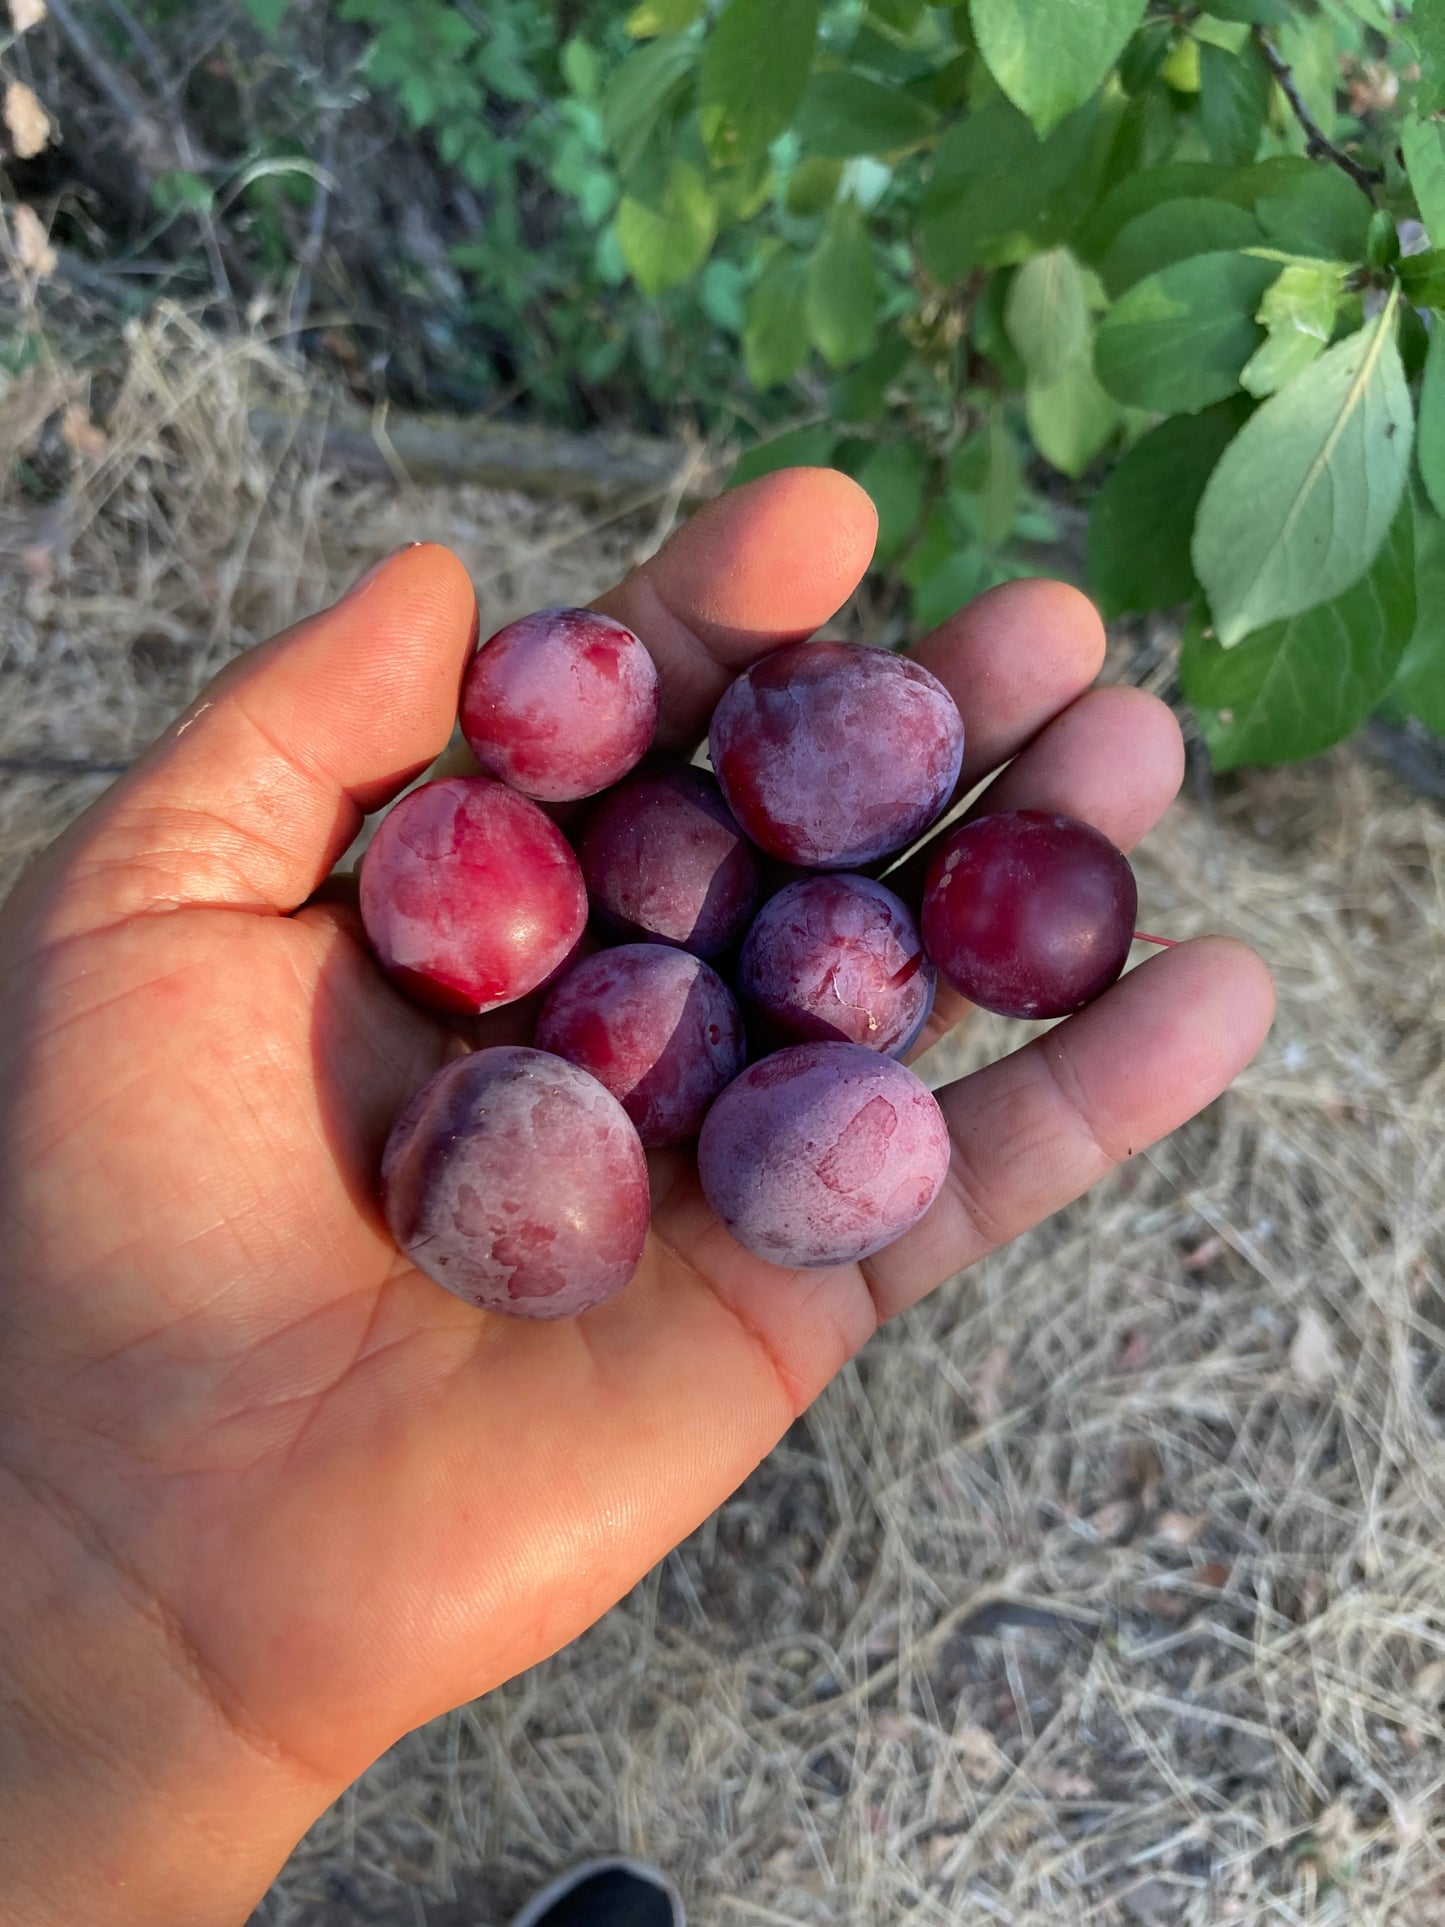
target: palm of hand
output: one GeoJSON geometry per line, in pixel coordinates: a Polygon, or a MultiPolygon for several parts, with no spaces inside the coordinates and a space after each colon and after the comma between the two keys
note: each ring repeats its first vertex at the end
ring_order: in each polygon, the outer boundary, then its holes
{"type": "MultiPolygon", "coordinates": [[[[291,916],[349,839],[356,804],[371,808],[445,741],[471,620],[467,585],[439,551],[411,551],[358,596],[247,662],[37,869],[10,910],[0,955],[9,997],[0,1042],[8,1124],[0,1213],[10,1268],[0,1293],[0,1461],[33,1501],[96,1535],[230,1725],[335,1789],[405,1728],[511,1674],[579,1632],[730,1491],[878,1321],[1069,1197],[1213,1096],[1253,1050],[1268,1019],[1268,981],[1244,952],[1211,941],[1152,962],[1080,1019],[944,1096],[959,1147],[954,1182],[921,1227],[864,1269],[792,1275],[748,1258],[721,1232],[685,1175],[673,1174],[639,1278],[618,1300],[573,1324],[533,1326],[485,1318],[447,1297],[399,1259],[374,1206],[374,1171],[392,1114],[456,1043],[380,980],[345,909],[316,903],[291,916]]],[[[986,599],[923,647],[944,679],[979,690],[971,763],[980,774],[1020,750],[995,799],[1071,809],[1128,844],[1162,811],[1178,781],[1177,733],[1165,710],[1132,692],[1082,693],[1097,669],[1097,626],[1072,592],[1023,583],[986,599]]],[[[770,643],[814,628],[850,593],[872,540],[868,506],[839,477],[774,476],[705,515],[608,602],[658,653],[673,741],[694,735],[728,673],[770,643]]]]}

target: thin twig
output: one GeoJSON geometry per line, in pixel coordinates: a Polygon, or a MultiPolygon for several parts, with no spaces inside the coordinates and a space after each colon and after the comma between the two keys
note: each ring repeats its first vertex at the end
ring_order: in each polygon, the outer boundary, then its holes
{"type": "Polygon", "coordinates": [[[1373,205],[1379,205],[1376,189],[1381,176],[1363,166],[1326,136],[1310,112],[1302,97],[1290,66],[1261,26],[1252,27],[1252,36],[1265,62],[1278,84],[1307,139],[1307,151],[1311,158],[1326,158],[1343,171],[1367,196],[1373,205]]]}
{"type": "Polygon", "coordinates": [[[307,232],[298,257],[297,277],[291,303],[290,328],[293,336],[299,336],[305,325],[310,305],[314,272],[324,240],[331,191],[334,180],[336,147],[340,110],[333,107],[326,116],[316,186],[307,232]]]}

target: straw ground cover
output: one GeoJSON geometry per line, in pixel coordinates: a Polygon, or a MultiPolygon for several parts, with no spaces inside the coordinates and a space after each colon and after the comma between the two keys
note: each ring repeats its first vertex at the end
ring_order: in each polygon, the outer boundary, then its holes
{"type": "MultiPolygon", "coordinates": [[[[1229,1098],[1092,1195],[881,1334],[734,1499],[585,1639],[529,1675],[396,1747],[311,1833],[257,1918],[272,1927],[500,1927],[529,1885],[573,1857],[623,1846],[667,1863],[702,1923],[1087,1923],[1340,1922],[1429,1927],[1445,1904],[1445,820],[1343,752],[1328,761],[1190,792],[1139,856],[1148,927],[1176,935],[1223,927],[1258,944],[1280,979],[1281,1015],[1269,1045],[1229,1098]]],[[[487,619],[587,596],[658,538],[672,511],[665,499],[614,518],[492,493],[347,486],[299,448],[262,453],[247,432],[247,410],[296,378],[259,348],[211,344],[176,315],[137,336],[100,436],[75,378],[51,368],[0,399],[0,441],[72,474],[59,507],[13,487],[0,504],[0,866],[7,878],[110,778],[225,657],[319,602],[386,548],[417,534],[452,542],[476,573],[487,619]],[[32,384],[73,382],[60,404],[32,384]]],[[[1021,1027],[980,1020],[934,1066],[949,1075],[1019,1042],[1021,1027]]]]}

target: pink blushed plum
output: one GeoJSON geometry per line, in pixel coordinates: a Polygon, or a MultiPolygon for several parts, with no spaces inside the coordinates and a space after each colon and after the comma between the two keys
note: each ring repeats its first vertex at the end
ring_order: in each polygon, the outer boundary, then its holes
{"type": "Polygon", "coordinates": [[[377,958],[397,983],[420,1001],[454,1013],[483,1014],[528,994],[555,972],[579,943],[587,922],[586,890],[577,860],[562,834],[535,804],[487,778],[456,777],[425,784],[402,798],[383,819],[363,858],[359,899],[366,933],[377,958]]]}
{"type": "Polygon", "coordinates": [[[698,1144],[699,1175],[707,1200],[737,1242],[755,1255],[785,1267],[827,1266],[859,1261],[892,1243],[920,1219],[937,1197],[949,1168],[950,1141],[939,1104],[916,1076],[895,1060],[848,1042],[823,1042],[790,1047],[751,1066],[722,1094],[709,1113],[698,1144]]]}
{"type": "Polygon", "coordinates": [[[463,683],[460,718],[465,739],[484,771],[533,799],[556,802],[591,796],[613,785],[638,763],[651,745],[659,713],[660,683],[650,655],[632,630],[589,609],[550,609],[518,619],[499,631],[473,656],[463,683]]]}
{"type": "Polygon", "coordinates": [[[899,1054],[916,1038],[932,1007],[936,978],[914,919],[903,902],[882,884],[850,873],[808,876],[787,886],[762,907],[744,944],[738,963],[738,989],[758,1032],[781,1044],[828,1039],[849,1041],[886,1054],[899,1054]]]}
{"type": "Polygon", "coordinates": [[[641,1260],[650,1218],[646,1159],[636,1131],[617,1100],[578,1067],[535,1049],[499,1046],[448,1063],[415,1095],[396,1120],[382,1160],[382,1199],[387,1221],[401,1251],[435,1282],[480,1309],[534,1319],[568,1318],[601,1304],[628,1283],[641,1260]]]}
{"type": "Polygon", "coordinates": [[[710,731],[710,757],[724,795],[745,833],[769,855],[809,869],[847,869],[870,863],[905,848],[933,823],[951,799],[961,768],[964,726],[949,691],[921,665],[882,649],[839,642],[804,642],[777,649],[736,679],[717,705],[710,731]]]}
{"type": "Polygon", "coordinates": [[[735,1000],[717,973],[701,959],[668,946],[641,944],[608,949],[579,963],[550,993],[537,1023],[536,1047],[567,1059],[592,1075],[620,1101],[648,1149],[695,1138],[714,1099],[743,1069],[746,1059],[745,1029],[735,1000]]]}

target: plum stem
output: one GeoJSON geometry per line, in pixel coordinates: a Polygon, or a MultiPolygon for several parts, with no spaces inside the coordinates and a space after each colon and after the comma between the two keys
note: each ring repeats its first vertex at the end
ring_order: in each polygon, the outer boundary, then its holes
{"type": "Polygon", "coordinates": [[[1175,947],[1178,940],[1157,936],[1137,930],[1133,933],[1134,940],[1163,947],[1175,947]]]}

